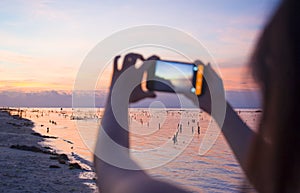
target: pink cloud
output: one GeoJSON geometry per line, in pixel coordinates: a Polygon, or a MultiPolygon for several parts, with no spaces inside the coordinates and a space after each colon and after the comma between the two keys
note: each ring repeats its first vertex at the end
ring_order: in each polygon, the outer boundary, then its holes
{"type": "Polygon", "coordinates": [[[220,70],[223,80],[225,89],[231,91],[254,91],[259,90],[259,88],[257,84],[255,82],[251,74],[251,70],[246,66],[242,66],[240,67],[226,67],[220,68],[220,70]]]}

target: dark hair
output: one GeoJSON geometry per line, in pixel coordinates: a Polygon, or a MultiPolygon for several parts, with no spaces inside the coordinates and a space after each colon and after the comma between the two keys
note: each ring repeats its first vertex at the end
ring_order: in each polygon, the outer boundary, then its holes
{"type": "Polygon", "coordinates": [[[258,134],[253,144],[248,165],[249,177],[252,182],[259,192],[300,192],[300,139],[299,135],[300,131],[300,28],[300,0],[283,0],[262,33],[250,62],[254,77],[260,86],[262,91],[262,97],[263,112],[260,123],[258,134]]]}

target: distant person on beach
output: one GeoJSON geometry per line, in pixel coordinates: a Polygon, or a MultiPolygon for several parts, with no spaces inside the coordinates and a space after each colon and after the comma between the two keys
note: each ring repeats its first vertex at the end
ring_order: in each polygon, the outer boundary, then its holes
{"type": "Polygon", "coordinates": [[[177,142],[177,137],[175,133],[172,139],[173,141],[174,146],[177,142]]]}
{"type": "MultiPolygon", "coordinates": [[[[300,192],[300,140],[299,136],[300,114],[299,92],[300,84],[300,2],[295,0],[283,0],[261,34],[251,59],[250,64],[254,77],[261,89],[263,110],[258,132],[253,132],[227,102],[224,124],[219,123],[217,118],[213,117],[222,129],[223,134],[245,174],[258,192],[269,193],[300,192]]],[[[141,55],[131,53],[125,56],[122,68],[118,69],[118,56],[114,61],[114,71],[112,79],[111,88],[102,122],[102,127],[95,152],[102,152],[106,155],[130,165],[140,168],[129,156],[129,139],[128,124],[120,125],[113,111],[112,104],[118,107],[118,111],[123,113],[122,123],[126,123],[128,115],[128,102],[121,97],[112,98],[112,91],[117,80],[124,71],[135,65],[137,59],[144,60],[141,55]],[[105,132],[109,137],[125,149],[108,153],[110,143],[105,141],[101,132],[105,132]]],[[[99,177],[97,183],[101,193],[154,193],[163,192],[182,193],[186,191],[173,184],[154,179],[141,169],[137,170],[122,169],[106,162],[95,156],[94,160],[96,171],[99,177]]],[[[137,86],[132,92],[120,88],[120,94],[129,96],[129,103],[136,102],[149,97],[156,97],[153,92],[142,90],[141,86],[137,86]]],[[[205,79],[214,83],[214,90],[220,90],[220,96],[224,96],[223,85],[222,81],[209,64],[205,69],[205,79]]],[[[204,111],[211,115],[211,97],[210,92],[207,88],[202,96],[198,97],[197,102],[204,111]]],[[[145,63],[139,68],[133,68],[141,83],[143,73],[147,70],[145,63]]],[[[127,77],[127,81],[136,80],[131,77],[127,77]]],[[[147,59],[158,59],[158,57],[151,57],[147,59]]],[[[186,95],[191,99],[197,97],[186,95]]]]}

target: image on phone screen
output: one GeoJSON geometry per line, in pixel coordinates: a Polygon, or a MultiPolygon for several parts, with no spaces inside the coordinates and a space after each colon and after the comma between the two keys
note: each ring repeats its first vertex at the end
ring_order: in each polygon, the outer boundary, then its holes
{"type": "Polygon", "coordinates": [[[169,92],[178,92],[180,93],[195,92],[194,84],[195,74],[197,70],[197,68],[194,64],[188,63],[184,63],[168,61],[157,60],[155,64],[154,71],[154,72],[151,78],[153,80],[151,86],[150,86],[152,90],[164,91],[169,92]]]}

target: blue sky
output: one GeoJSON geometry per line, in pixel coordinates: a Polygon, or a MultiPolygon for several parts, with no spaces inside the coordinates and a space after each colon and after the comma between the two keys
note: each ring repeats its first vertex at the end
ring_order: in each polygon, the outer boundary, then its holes
{"type": "Polygon", "coordinates": [[[100,41],[117,31],[133,26],[149,24],[165,25],[185,31],[200,40],[212,53],[220,67],[240,67],[245,65],[259,33],[273,9],[277,6],[278,0],[214,0],[206,1],[202,0],[194,1],[160,1],[156,0],[148,1],[86,1],[64,0],[0,0],[0,90],[71,90],[80,64],[89,51],[100,41]]]}

